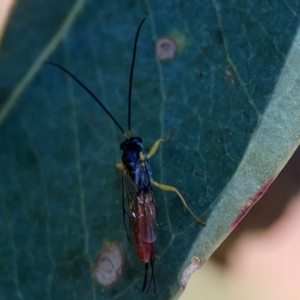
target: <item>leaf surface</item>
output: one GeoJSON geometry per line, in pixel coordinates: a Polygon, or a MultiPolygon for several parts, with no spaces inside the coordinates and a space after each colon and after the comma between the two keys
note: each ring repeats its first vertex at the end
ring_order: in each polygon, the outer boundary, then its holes
{"type": "Polygon", "coordinates": [[[299,72],[300,43],[297,30],[300,7],[298,2],[255,1],[250,3],[242,1],[176,1],[171,3],[156,1],[132,2],[88,1],[80,11],[83,2],[65,3],[59,11],[55,5],[37,6],[25,13],[21,6],[16,6],[4,37],[0,55],[1,124],[0,131],[0,183],[1,199],[0,220],[1,236],[0,259],[1,281],[0,294],[9,299],[90,299],[145,298],[166,299],[179,295],[191,272],[202,265],[196,258],[205,261],[269,186],[299,144],[300,129],[299,72]],[[126,237],[122,217],[121,178],[114,166],[121,158],[120,144],[123,140],[122,134],[94,101],[68,77],[59,70],[42,64],[45,59],[60,63],[78,76],[104,103],[123,127],[127,128],[127,99],[129,76],[134,36],[139,23],[144,16],[148,17],[140,33],[133,88],[132,129],[134,134],[143,138],[146,153],[157,138],[172,136],[150,160],[154,179],[159,182],[175,186],[184,196],[191,209],[208,224],[202,229],[185,209],[176,194],[154,190],[159,214],[160,230],[155,246],[156,260],[157,296],[141,294],[144,268],[126,237]],[[112,244],[121,251],[123,265],[116,281],[108,287],[100,286],[93,277],[95,263],[100,254],[106,251],[112,244]],[[175,58],[164,61],[155,58],[155,42],[163,37],[169,37],[177,43],[175,58]],[[47,58],[71,22],[69,12],[80,13],[71,29],[59,45],[51,57],[47,58]],[[32,82],[18,99],[18,96],[33,77],[32,82]],[[20,37],[20,28],[25,31],[20,37]]]}

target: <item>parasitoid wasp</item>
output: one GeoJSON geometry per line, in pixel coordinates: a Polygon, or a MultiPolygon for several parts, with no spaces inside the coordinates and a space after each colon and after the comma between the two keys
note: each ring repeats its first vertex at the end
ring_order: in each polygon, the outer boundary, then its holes
{"type": "Polygon", "coordinates": [[[93,98],[101,107],[120,130],[126,139],[120,144],[120,148],[123,152],[122,157],[122,162],[115,166],[122,172],[122,189],[123,219],[127,237],[130,243],[133,244],[131,240],[131,232],[133,232],[136,251],[140,261],[145,264],[144,279],[142,291],[146,290],[147,294],[152,284],[155,294],[156,290],[156,282],[154,272],[154,264],[155,260],[154,243],[157,238],[158,233],[157,214],[157,209],[153,195],[153,186],[165,191],[175,192],[181,200],[184,206],[195,219],[199,222],[201,226],[206,226],[204,222],[194,214],[179,191],[174,187],[158,183],[152,179],[152,173],[148,159],[154,155],[160,144],[166,140],[158,139],[154,144],[147,156],[143,152],[143,140],[139,137],[133,136],[131,130],[131,100],[133,76],[138,37],[142,26],[145,20],[145,17],[141,22],[138,28],[135,36],[129,80],[128,101],[128,132],[124,131],[122,127],[104,105],[87,86],[68,70],[59,64],[52,62],[45,62],[45,64],[52,65],[58,68],[67,74],[93,98]],[[151,274],[149,283],[147,288],[149,263],[151,268],[151,274]]]}

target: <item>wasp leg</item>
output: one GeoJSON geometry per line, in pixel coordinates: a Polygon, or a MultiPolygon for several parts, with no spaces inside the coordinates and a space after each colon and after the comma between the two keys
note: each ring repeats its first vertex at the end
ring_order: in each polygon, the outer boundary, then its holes
{"type": "Polygon", "coordinates": [[[178,195],[182,202],[184,206],[189,212],[200,224],[200,225],[204,227],[205,226],[205,222],[203,221],[194,214],[187,204],[185,200],[179,191],[174,187],[162,184],[159,183],[152,180],[151,179],[151,183],[158,188],[162,189],[161,190],[174,192],[178,195]]]}
{"type": "Polygon", "coordinates": [[[170,139],[170,136],[168,136],[168,137],[164,139],[160,139],[156,140],[152,147],[151,147],[150,151],[147,155],[147,157],[148,159],[153,156],[156,152],[158,148],[161,143],[166,141],[170,139]]]}

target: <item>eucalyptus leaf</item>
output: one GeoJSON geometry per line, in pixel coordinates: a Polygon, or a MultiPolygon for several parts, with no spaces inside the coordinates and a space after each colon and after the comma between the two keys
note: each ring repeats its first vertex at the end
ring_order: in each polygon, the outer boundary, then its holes
{"type": "Polygon", "coordinates": [[[300,77],[300,37],[298,31],[300,4],[296,1],[167,1],[89,1],[85,2],[58,1],[21,1],[16,4],[3,39],[0,54],[0,89],[1,93],[0,130],[0,230],[0,299],[167,299],[179,296],[193,271],[201,266],[270,185],[299,144],[300,132],[300,77]],[[155,189],[160,229],[155,243],[157,295],[142,293],[144,267],[126,237],[122,216],[121,176],[115,168],[121,157],[120,143],[124,140],[122,134],[100,107],[68,76],[52,66],[42,64],[47,60],[61,64],[79,77],[104,103],[123,127],[127,129],[127,95],[134,36],[140,22],[146,16],[146,20],[140,33],[133,84],[132,130],[134,135],[143,137],[146,154],[158,138],[170,137],[150,160],[154,180],[174,186],[182,193],[193,212],[207,223],[203,229],[185,209],[176,194],[155,189]],[[161,60],[155,55],[155,45],[162,37],[174,42],[177,50],[173,59],[161,60]],[[95,271],[102,261],[116,277],[108,286],[96,282],[95,271]]]}

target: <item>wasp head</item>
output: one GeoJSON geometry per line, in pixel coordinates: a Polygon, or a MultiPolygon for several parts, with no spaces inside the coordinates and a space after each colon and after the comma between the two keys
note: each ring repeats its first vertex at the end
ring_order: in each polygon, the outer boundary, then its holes
{"type": "Polygon", "coordinates": [[[124,151],[125,150],[135,150],[139,152],[140,151],[143,149],[143,142],[142,138],[138,137],[132,137],[128,139],[127,139],[123,142],[120,145],[120,149],[124,151]]]}

